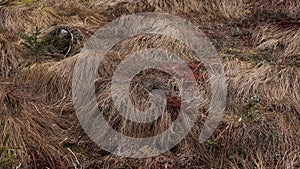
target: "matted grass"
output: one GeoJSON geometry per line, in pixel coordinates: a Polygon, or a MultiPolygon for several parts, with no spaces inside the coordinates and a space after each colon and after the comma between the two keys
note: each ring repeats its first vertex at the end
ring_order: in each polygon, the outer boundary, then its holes
{"type": "MultiPolygon", "coordinates": [[[[300,98],[299,94],[300,88],[299,76],[300,70],[297,64],[287,65],[287,59],[299,56],[299,14],[299,1],[282,1],[276,0],[251,2],[247,0],[240,1],[218,0],[208,1],[176,1],[172,0],[156,1],[147,0],[138,2],[132,2],[119,0],[105,1],[44,1],[18,1],[0,6],[1,19],[0,24],[0,77],[0,111],[1,123],[0,138],[4,137],[6,133],[10,133],[9,146],[20,146],[21,150],[11,151],[17,158],[19,168],[163,168],[253,168],[300,168],[299,106],[300,98]],[[240,61],[233,52],[222,56],[228,85],[227,107],[224,118],[210,140],[203,144],[198,144],[197,140],[206,116],[208,100],[199,111],[199,119],[187,138],[167,153],[151,158],[138,160],[119,157],[106,152],[92,142],[81,128],[76,117],[72,102],[71,93],[73,69],[78,56],[73,56],[60,61],[46,61],[42,63],[25,66],[24,57],[31,59],[20,46],[18,32],[28,32],[36,26],[43,27],[43,34],[55,26],[60,25],[78,28],[88,37],[106,23],[122,15],[147,11],[169,12],[186,18],[200,28],[207,28],[209,37],[215,37],[212,41],[230,43],[230,49],[242,51],[243,55],[253,55],[248,49],[272,49],[274,53],[269,54],[277,61],[281,58],[280,64],[268,63],[257,64],[255,60],[240,61]],[[250,107],[248,103],[253,95],[260,97],[256,108],[250,107]],[[222,36],[212,36],[221,32],[222,28],[226,28],[222,36]],[[236,47],[231,44],[236,44],[240,41],[248,41],[236,47]],[[239,30],[245,31],[247,36],[239,32],[239,30]],[[293,24],[286,24],[286,21],[293,21],[293,24]],[[237,37],[239,41],[233,42],[237,37]]],[[[159,71],[149,70],[137,76],[133,82],[137,86],[132,88],[132,97],[136,104],[143,108],[147,106],[146,100],[149,94],[147,91],[154,85],[171,91],[167,99],[168,104],[165,115],[155,122],[152,127],[135,124],[121,117],[111,101],[110,82],[115,69],[128,54],[150,47],[159,47],[180,54],[181,58],[188,62],[193,70],[201,62],[184,44],[159,36],[140,35],[119,43],[106,56],[100,65],[98,78],[95,83],[98,102],[108,122],[116,129],[132,136],[142,137],[160,133],[169,127],[178,112],[180,99],[168,86],[169,76],[159,71]]],[[[209,86],[204,76],[195,75],[201,83],[201,91],[206,91],[204,97],[209,98],[209,86]]],[[[218,50],[223,51],[225,46],[219,45],[218,50]]],[[[268,58],[258,52],[260,58],[268,58]]]]}

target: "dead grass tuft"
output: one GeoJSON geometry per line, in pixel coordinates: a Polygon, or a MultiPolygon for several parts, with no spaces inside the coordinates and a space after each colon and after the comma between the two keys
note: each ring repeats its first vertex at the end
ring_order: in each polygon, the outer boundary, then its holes
{"type": "MultiPolygon", "coordinates": [[[[300,86],[298,80],[300,68],[294,67],[283,67],[265,64],[260,67],[254,66],[251,64],[236,61],[226,63],[226,75],[228,79],[228,106],[226,112],[225,119],[219,127],[212,138],[214,144],[208,143],[201,145],[194,144],[197,140],[199,134],[205,117],[205,108],[198,113],[203,115],[199,120],[189,136],[178,145],[171,151],[163,155],[156,158],[141,160],[140,164],[133,160],[119,158],[113,155],[105,155],[97,160],[90,160],[85,165],[107,166],[105,165],[116,166],[125,165],[124,162],[129,166],[137,166],[147,162],[148,166],[163,166],[168,161],[171,166],[190,165],[190,167],[201,166],[221,168],[247,168],[252,166],[272,168],[280,168],[288,166],[295,167],[300,166],[296,156],[299,155],[297,118],[299,115],[300,108],[298,104],[300,97],[296,91],[300,90],[300,86]],[[249,116],[248,111],[246,106],[249,99],[254,93],[259,95],[261,107],[254,117],[249,116]],[[198,163],[190,157],[195,153],[201,155],[196,159],[202,161],[198,163]],[[238,122],[238,118],[242,118],[242,122],[238,122]]],[[[159,120],[153,123],[153,127],[138,125],[132,122],[126,120],[121,117],[111,101],[110,84],[112,74],[121,60],[128,54],[137,50],[137,47],[146,48],[145,44],[157,45],[163,48],[167,48],[171,46],[172,50],[185,51],[183,46],[172,46],[172,42],[161,39],[157,36],[147,36],[145,37],[139,37],[125,41],[115,47],[113,52],[109,53],[101,64],[99,71],[100,75],[96,82],[96,92],[98,96],[98,103],[107,120],[116,130],[121,131],[127,135],[138,137],[143,137],[159,133],[168,128],[176,114],[179,102],[174,99],[174,95],[168,99],[169,106],[166,115],[159,120]],[[130,49],[122,47],[123,43],[132,47],[130,49]],[[159,43],[155,43],[159,39],[159,43]]],[[[27,71],[24,71],[24,77],[33,82],[38,82],[34,88],[36,93],[42,95],[46,94],[49,100],[61,101],[62,100],[69,101],[70,97],[69,93],[70,89],[70,76],[77,57],[73,57],[59,62],[47,63],[36,66],[27,71]],[[71,68],[67,72],[65,68],[71,68]]],[[[144,102],[153,83],[157,86],[168,90],[168,86],[164,86],[168,80],[168,76],[156,71],[147,71],[135,78],[132,98],[134,103],[142,108],[148,105],[144,102]]],[[[83,142],[82,146],[96,146],[87,137],[83,142]]],[[[98,148],[88,148],[90,151],[101,152],[98,148]]]]}
{"type": "Polygon", "coordinates": [[[66,99],[71,97],[71,80],[73,68],[75,64],[76,60],[76,55],[75,57],[71,57],[59,62],[50,62],[42,64],[36,64],[26,69],[22,69],[24,70],[19,73],[19,78],[17,79],[18,83],[25,84],[31,86],[32,92],[41,94],[41,100],[45,101],[49,105],[61,103],[66,99]]]}
{"type": "Polygon", "coordinates": [[[266,24],[262,24],[257,27],[254,31],[253,36],[254,41],[257,46],[257,48],[261,50],[265,50],[268,49],[272,51],[274,55],[280,55],[283,57],[296,57],[300,55],[300,23],[296,21],[281,21],[281,22],[266,24]]]}
{"type": "Polygon", "coordinates": [[[282,17],[299,18],[300,16],[300,11],[299,13],[300,5],[299,6],[300,2],[299,0],[287,0],[283,1],[279,0],[261,0],[257,1],[253,1],[254,8],[253,9],[257,17],[262,18],[268,19],[267,17],[271,17],[269,19],[274,19],[282,17]]]}
{"type": "MultiPolygon", "coordinates": [[[[99,168],[141,167],[158,168],[250,168],[254,166],[258,168],[299,168],[300,154],[299,139],[300,93],[299,79],[300,69],[295,66],[280,66],[266,63],[260,66],[238,61],[224,61],[228,86],[228,104],[224,119],[208,142],[201,145],[196,143],[204,121],[207,116],[206,112],[209,96],[209,86],[206,80],[205,72],[201,70],[202,74],[194,74],[201,86],[201,90],[205,101],[199,111],[199,119],[187,138],[168,152],[157,157],[137,160],[117,157],[102,150],[85,135],[77,120],[72,103],[71,92],[71,84],[73,69],[78,56],[69,57],[61,61],[53,61],[24,67],[20,66],[20,60],[22,53],[18,49],[19,38],[17,33],[21,31],[27,32],[36,26],[45,28],[63,25],[78,28],[86,35],[90,36],[101,26],[119,16],[137,12],[154,11],[169,12],[177,14],[190,20],[200,27],[210,25],[222,24],[226,26],[241,20],[251,19],[263,13],[261,20],[251,23],[250,32],[254,27],[253,36],[253,41],[261,49],[270,49],[276,52],[278,48],[282,59],[299,56],[299,23],[285,22],[299,18],[299,2],[290,0],[284,1],[274,0],[253,2],[246,0],[239,1],[219,0],[210,1],[180,0],[146,1],[130,2],[121,0],[95,1],[91,0],[86,2],[74,1],[41,0],[30,4],[25,4],[0,5],[0,12],[1,16],[0,23],[0,76],[5,77],[14,76],[9,79],[1,78],[0,89],[0,115],[1,119],[0,134],[1,138],[7,133],[11,133],[10,146],[22,146],[21,150],[15,152],[20,160],[21,168],[58,168],[77,167],[81,166],[99,168]],[[255,94],[259,95],[260,100],[258,109],[253,115],[249,115],[247,101],[255,94]],[[70,140],[79,140],[67,149],[61,144],[70,140]],[[75,153],[74,147],[81,151],[75,153]],[[77,159],[78,155],[85,157],[77,159]],[[269,17],[274,14],[274,18],[269,17]]],[[[136,124],[121,117],[111,99],[110,84],[113,74],[117,67],[126,56],[139,50],[150,48],[162,48],[181,55],[183,60],[188,62],[191,69],[195,69],[194,65],[201,65],[200,60],[196,58],[194,53],[181,43],[170,39],[155,35],[141,35],[119,43],[105,57],[100,65],[98,78],[95,83],[98,102],[108,122],[117,130],[130,136],[143,137],[158,134],[168,128],[172,122],[177,117],[180,101],[177,90],[168,85],[172,81],[168,75],[159,71],[149,70],[137,75],[132,83],[132,100],[122,100],[126,102],[132,102],[142,109],[148,106],[147,102],[149,91],[155,87],[165,89],[169,92],[167,96],[167,108],[160,119],[152,123],[153,126],[136,124]]],[[[217,30],[212,29],[212,33],[217,30]]]]}
{"type": "MultiPolygon", "coordinates": [[[[18,86],[9,82],[5,83],[1,81],[0,88],[0,108],[1,114],[0,137],[3,139],[6,133],[10,133],[9,146],[20,147],[21,149],[11,153],[16,154],[18,160],[16,166],[23,168],[59,168],[72,167],[73,166],[74,157],[59,143],[68,135],[64,132],[71,126],[69,122],[58,115],[46,109],[45,106],[39,103],[39,98],[35,98],[31,95],[27,95],[25,86],[18,86]]],[[[2,139],[0,139],[0,144],[2,145],[2,139]]]]}
{"type": "Polygon", "coordinates": [[[0,37],[0,61],[1,59],[0,66],[0,76],[3,77],[8,77],[13,75],[11,74],[14,74],[20,63],[21,59],[22,58],[18,58],[19,51],[16,49],[15,48],[14,44],[13,44],[5,37],[6,36],[1,34],[0,37]]]}

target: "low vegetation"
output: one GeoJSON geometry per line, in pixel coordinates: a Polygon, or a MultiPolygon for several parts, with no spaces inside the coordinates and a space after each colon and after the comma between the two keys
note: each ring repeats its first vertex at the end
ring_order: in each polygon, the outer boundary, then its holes
{"type": "MultiPolygon", "coordinates": [[[[165,0],[155,1],[149,0],[133,1],[111,0],[86,0],[64,1],[52,0],[24,1],[18,0],[6,1],[0,0],[0,133],[0,166],[8,168],[133,168],[248,168],[300,168],[300,92],[299,44],[300,34],[300,0],[260,0],[256,1],[246,0],[165,0]],[[72,100],[72,72],[80,50],[86,40],[107,23],[121,16],[140,12],[168,12],[185,18],[201,29],[214,44],[224,64],[228,87],[227,104],[222,122],[208,141],[198,145],[198,137],[207,114],[207,101],[199,111],[199,119],[186,138],[168,152],[152,158],[142,159],[133,159],[116,156],[98,147],[84,132],[77,119],[72,100]],[[58,32],[67,32],[65,38],[57,39],[58,32]]],[[[149,86],[156,86],[169,91],[167,109],[169,116],[164,117],[150,126],[138,125],[120,118],[111,100],[110,81],[116,68],[126,56],[138,50],[157,47],[177,53],[184,60],[190,63],[199,65],[190,69],[201,70],[202,76],[196,75],[203,91],[209,96],[209,83],[201,66],[201,61],[184,45],[162,36],[145,34],[127,39],[119,43],[107,53],[99,67],[99,75],[95,83],[98,102],[108,122],[117,130],[132,136],[143,137],[159,133],[167,128],[172,123],[180,107],[180,99],[173,90],[177,84],[167,86],[162,83],[169,80],[169,76],[158,71],[148,70],[135,77],[132,95],[133,102],[139,104],[149,96],[149,86]]]]}
{"type": "Polygon", "coordinates": [[[8,146],[8,141],[10,136],[11,135],[7,133],[3,141],[3,145],[1,146],[0,147],[0,167],[4,167],[5,168],[10,167],[17,164],[17,157],[16,155],[11,153],[13,151],[20,149],[19,147],[12,147],[8,146]]]}

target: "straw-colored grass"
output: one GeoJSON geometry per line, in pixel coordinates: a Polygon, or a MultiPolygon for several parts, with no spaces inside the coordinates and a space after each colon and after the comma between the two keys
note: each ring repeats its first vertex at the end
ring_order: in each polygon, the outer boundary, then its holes
{"type": "MultiPolygon", "coordinates": [[[[188,137],[179,144],[173,152],[166,153],[158,158],[141,160],[140,166],[146,161],[148,165],[155,166],[160,165],[157,159],[161,158],[168,161],[173,165],[183,165],[184,162],[177,164],[174,159],[181,160],[174,154],[179,154],[190,161],[191,165],[198,165],[192,160],[188,158],[194,154],[201,154],[198,160],[202,160],[202,166],[212,167],[239,168],[242,166],[246,168],[253,165],[272,168],[275,167],[281,168],[287,166],[295,167],[299,165],[297,158],[300,146],[296,143],[300,140],[297,133],[298,129],[297,119],[299,116],[299,94],[295,91],[299,90],[299,84],[298,80],[299,68],[295,67],[282,68],[266,64],[260,67],[258,67],[252,64],[235,61],[226,64],[226,76],[228,79],[228,104],[223,122],[212,138],[218,147],[207,148],[207,145],[193,144],[196,142],[204,119],[199,120],[188,137]],[[247,102],[254,93],[259,95],[261,107],[254,117],[249,116],[247,108],[247,102]],[[238,122],[238,118],[242,118],[242,122],[238,122]],[[218,157],[218,161],[210,161],[218,157]],[[274,157],[274,153],[280,154],[274,157]],[[266,137],[261,140],[260,137],[266,137]]],[[[98,102],[102,109],[109,123],[118,130],[129,135],[140,137],[148,136],[162,131],[170,125],[173,116],[172,111],[176,110],[176,107],[169,107],[171,111],[170,116],[166,116],[152,125],[158,127],[153,127],[137,125],[129,121],[125,120],[119,116],[110,99],[110,73],[105,73],[98,77],[96,84],[98,98],[98,102]]],[[[39,82],[34,88],[35,92],[56,98],[52,100],[66,99],[63,101],[68,101],[70,96],[66,94],[70,89],[70,83],[66,83],[62,85],[70,75],[62,68],[69,67],[73,67],[76,57],[56,63],[47,63],[31,69],[25,74],[32,79],[39,82]],[[45,76],[42,77],[29,75],[33,72],[39,72],[45,76]]],[[[157,72],[148,71],[148,75],[139,76],[134,82],[141,85],[140,90],[152,83],[154,79],[158,80],[158,86],[166,76],[157,72]]],[[[134,161],[124,159],[111,155],[94,161],[90,159],[94,165],[106,165],[113,159],[112,166],[119,166],[122,160],[126,160],[129,165],[136,165],[134,161]],[[105,162],[101,160],[103,158],[109,161],[105,162]]],[[[112,66],[116,61],[113,56],[120,55],[112,53],[106,57],[100,70],[114,69],[112,66]]],[[[82,142],[82,147],[96,146],[85,136],[82,142]]],[[[70,105],[61,102],[63,109],[67,109],[70,105]]],[[[101,152],[100,148],[95,148],[94,152],[101,152]]],[[[136,97],[140,99],[147,97],[143,95],[136,97]]],[[[77,124],[73,130],[78,131],[77,124]]],[[[146,92],[137,92],[140,94],[146,92]]],[[[175,100],[175,105],[178,104],[175,100]]]]}
{"type": "Polygon", "coordinates": [[[18,57],[20,52],[15,48],[14,44],[11,43],[5,35],[0,34],[0,60],[1,58],[0,67],[0,76],[3,77],[8,77],[12,74],[17,70],[21,60],[23,60],[22,59],[18,57]]]}
{"type": "Polygon", "coordinates": [[[300,56],[300,22],[294,21],[282,21],[274,24],[269,24],[259,25],[254,31],[253,38],[258,49],[263,50],[270,49],[275,55],[277,50],[277,54],[281,55],[281,57],[296,57],[300,56]]]}
{"type": "MultiPolygon", "coordinates": [[[[40,0],[42,1],[15,1],[9,4],[0,2],[0,60],[0,121],[0,138],[4,137],[6,133],[10,133],[9,145],[23,148],[10,153],[17,154],[18,165],[22,168],[157,168],[254,168],[300,168],[299,106],[300,98],[299,68],[296,64],[292,66],[284,63],[289,58],[299,56],[299,23],[285,25],[286,21],[299,21],[299,0],[242,1],[214,0],[197,1],[193,0],[133,1],[113,0],[103,1],[97,0],[77,1],[40,0]],[[195,74],[204,93],[205,101],[199,111],[199,119],[187,137],[171,150],[156,157],[145,159],[130,159],[117,156],[106,152],[92,142],[80,126],[73,106],[71,94],[73,69],[78,56],[73,56],[60,61],[47,61],[31,65],[24,65],[30,57],[20,46],[18,32],[28,32],[36,26],[42,27],[44,35],[55,26],[62,25],[80,29],[86,37],[91,36],[95,31],[106,23],[122,15],[145,11],[169,12],[188,19],[200,28],[210,29],[208,35],[223,33],[224,39],[216,35],[214,41],[229,42],[234,51],[236,42],[230,42],[234,39],[230,30],[234,26],[252,36],[252,40],[242,34],[236,37],[241,41],[250,41],[237,47],[246,55],[251,55],[249,48],[269,49],[273,50],[272,56],[278,54],[283,61],[279,64],[267,63],[256,65],[255,60],[241,61],[233,54],[223,55],[228,88],[227,103],[224,118],[209,141],[198,145],[198,137],[207,115],[207,106],[209,102],[209,84],[205,72],[201,69],[202,74],[195,74]],[[251,114],[247,102],[256,93],[259,97],[258,108],[251,114]],[[222,33],[221,28],[227,28],[222,33]]],[[[117,130],[130,136],[141,137],[155,135],[167,129],[176,117],[179,110],[180,99],[176,90],[172,90],[168,84],[170,76],[159,71],[148,70],[135,77],[132,83],[132,102],[142,109],[148,106],[146,101],[149,95],[148,91],[154,86],[168,90],[166,114],[150,126],[134,123],[121,117],[111,99],[110,84],[113,74],[117,67],[126,56],[140,50],[150,48],[159,48],[168,50],[180,55],[193,70],[195,65],[201,65],[201,60],[183,44],[170,38],[154,35],[140,35],[120,42],[106,55],[98,70],[99,75],[95,83],[98,103],[107,121],[117,130]]],[[[223,51],[222,45],[217,48],[223,51]]]]}
{"type": "MultiPolygon", "coordinates": [[[[7,132],[11,135],[9,140],[8,145],[14,147],[19,147],[19,150],[11,151],[12,154],[16,154],[16,165],[22,168],[62,168],[75,166],[77,165],[75,159],[69,151],[60,144],[64,139],[68,137],[68,133],[66,131],[70,126],[69,122],[55,113],[45,109],[45,106],[39,103],[39,98],[35,98],[27,94],[26,90],[26,86],[19,86],[9,82],[1,81],[0,88],[0,94],[1,104],[0,108],[1,114],[0,137],[3,139],[7,132]]],[[[0,144],[2,145],[2,139],[0,139],[0,144]]]]}

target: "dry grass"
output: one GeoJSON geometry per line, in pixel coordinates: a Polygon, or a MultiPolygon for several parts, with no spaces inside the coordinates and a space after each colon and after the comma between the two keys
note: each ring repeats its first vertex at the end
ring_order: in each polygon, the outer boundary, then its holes
{"type": "MultiPolygon", "coordinates": [[[[0,137],[3,139],[6,133],[10,133],[9,146],[20,147],[21,149],[11,153],[17,154],[17,166],[21,166],[23,168],[62,168],[71,167],[74,160],[71,154],[59,144],[67,135],[66,131],[70,126],[69,122],[53,112],[45,109],[45,106],[38,102],[39,98],[35,98],[30,95],[26,95],[26,86],[17,86],[10,82],[1,81],[0,88],[1,110],[1,124],[0,137]]],[[[1,138],[0,142],[1,146],[3,141],[1,138]]]]}
{"type": "MultiPolygon", "coordinates": [[[[300,112],[300,108],[298,104],[300,97],[299,93],[294,91],[300,90],[299,77],[299,67],[287,67],[283,68],[279,66],[275,66],[266,64],[261,67],[255,67],[245,64],[240,65],[236,63],[237,64],[227,64],[230,75],[234,78],[230,78],[229,84],[229,88],[233,88],[235,94],[229,95],[230,100],[228,105],[232,104],[230,107],[234,108],[236,103],[241,105],[247,101],[252,95],[256,94],[260,95],[261,102],[270,109],[273,110],[293,112],[300,112]]],[[[239,107],[237,107],[236,111],[239,112],[239,107]]]]}
{"type": "Polygon", "coordinates": [[[15,45],[10,42],[9,41],[5,36],[5,35],[0,34],[0,61],[1,59],[0,66],[0,76],[3,77],[7,77],[11,76],[11,74],[15,73],[16,69],[17,70],[20,63],[21,58],[17,57],[20,56],[19,53],[15,47],[15,45]]]}
{"type": "Polygon", "coordinates": [[[282,22],[259,25],[256,29],[255,29],[253,34],[253,38],[258,49],[262,50],[271,49],[274,55],[278,54],[282,56],[280,57],[296,57],[300,56],[300,46],[299,48],[300,40],[300,22],[294,21],[280,21],[282,22]]]}
{"type": "Polygon", "coordinates": [[[164,1],[159,1],[155,3],[153,3],[155,7],[156,7],[158,11],[167,11],[172,13],[183,14],[194,13],[198,14],[198,17],[202,19],[210,19],[210,21],[217,20],[219,21],[223,19],[224,20],[241,19],[246,16],[250,14],[249,3],[251,1],[245,0],[239,1],[233,0],[235,1],[223,0],[213,0],[197,1],[191,0],[187,1],[179,0],[180,1],[172,0],[162,0],[164,1]]]}
{"type": "MultiPolygon", "coordinates": [[[[228,86],[228,104],[224,119],[211,138],[211,142],[196,144],[201,127],[206,117],[206,105],[199,112],[199,119],[187,138],[169,152],[153,158],[135,160],[111,155],[95,145],[85,134],[81,128],[75,115],[71,96],[72,72],[78,56],[74,56],[60,61],[53,61],[24,67],[23,62],[24,51],[20,50],[18,32],[23,31],[27,32],[36,26],[43,27],[45,33],[56,25],[64,25],[78,28],[88,37],[104,24],[121,15],[145,11],[158,11],[175,13],[188,19],[200,27],[207,27],[207,25],[230,25],[242,20],[260,18],[248,28],[253,38],[253,43],[261,49],[277,49],[284,48],[279,52],[283,60],[290,56],[295,57],[299,55],[299,39],[300,35],[298,23],[286,25],[276,20],[282,21],[299,18],[299,1],[282,1],[276,0],[251,2],[247,0],[240,1],[218,0],[197,1],[193,0],[183,1],[168,0],[158,1],[147,0],[136,2],[131,2],[119,0],[99,1],[92,0],[84,2],[79,1],[71,1],[44,0],[33,3],[29,2],[17,1],[13,4],[0,6],[0,12],[2,17],[0,21],[0,75],[7,78],[1,78],[0,89],[0,120],[5,121],[0,126],[0,137],[4,136],[7,132],[11,133],[10,145],[23,147],[20,151],[12,152],[17,153],[21,168],[72,168],[76,167],[91,168],[167,168],[235,168],[300,168],[299,124],[300,100],[299,67],[283,65],[265,64],[261,66],[241,61],[224,61],[228,86]],[[258,94],[260,99],[259,108],[254,115],[249,115],[248,99],[254,94],[258,94]],[[257,17],[264,12],[265,16],[257,17]],[[69,147],[63,146],[70,143],[69,147]],[[284,12],[284,16],[278,15],[284,12]],[[273,14],[273,18],[267,19],[273,14]]],[[[168,105],[165,116],[153,123],[153,127],[135,124],[120,117],[110,98],[110,83],[114,70],[126,56],[139,50],[151,47],[159,47],[180,54],[182,58],[188,62],[199,63],[194,53],[181,43],[159,36],[140,35],[119,43],[106,56],[100,66],[98,78],[96,82],[98,103],[102,110],[107,120],[115,129],[132,136],[141,137],[157,134],[165,130],[177,116],[180,100],[176,92],[171,90],[166,84],[170,80],[168,75],[158,71],[149,70],[135,78],[132,97],[136,104],[142,108],[147,107],[146,100],[149,95],[148,91],[153,83],[157,86],[170,91],[167,101],[168,105]]],[[[201,90],[205,91],[209,89],[205,77],[197,80],[202,84],[201,90]]],[[[217,30],[211,29],[211,33],[215,34],[217,30]]],[[[225,31],[226,36],[232,36],[225,31]]]]}
{"type": "Polygon", "coordinates": [[[279,0],[268,0],[262,1],[264,0],[260,0],[258,1],[253,1],[254,8],[253,9],[256,15],[262,15],[258,18],[263,17],[271,17],[268,19],[274,19],[277,17],[284,17],[299,18],[300,16],[300,11],[299,13],[300,5],[299,0],[287,0],[283,1],[279,0]]]}
{"type": "Polygon", "coordinates": [[[51,105],[57,103],[59,103],[65,99],[70,97],[72,71],[76,61],[76,57],[71,57],[59,62],[50,62],[43,64],[36,64],[19,72],[19,78],[17,79],[18,83],[24,84],[28,85],[32,87],[32,92],[42,94],[40,99],[51,105]]]}
{"type": "MultiPolygon", "coordinates": [[[[208,148],[204,145],[199,145],[195,144],[203,119],[199,121],[189,136],[178,145],[176,149],[159,157],[141,160],[136,165],[136,161],[117,157],[113,155],[105,156],[93,161],[90,159],[82,163],[89,166],[94,166],[92,165],[109,167],[105,165],[118,166],[124,165],[124,159],[127,165],[134,166],[141,165],[146,162],[148,166],[155,168],[169,162],[171,166],[190,165],[193,167],[197,166],[210,167],[239,168],[243,166],[245,168],[255,165],[259,168],[269,167],[270,168],[281,168],[289,165],[293,168],[299,165],[297,155],[299,154],[297,117],[299,117],[299,107],[297,103],[299,102],[299,94],[293,91],[299,90],[299,84],[298,80],[299,68],[295,67],[281,68],[266,64],[259,68],[252,65],[241,62],[230,62],[226,64],[226,76],[228,77],[229,89],[228,105],[223,123],[212,138],[216,143],[217,147],[208,148]],[[261,100],[260,103],[262,107],[253,119],[247,114],[246,101],[254,94],[258,94],[261,100]],[[196,158],[203,162],[198,164],[189,157],[196,153],[200,155],[196,158]],[[237,122],[240,117],[243,119],[241,123],[237,122]],[[274,153],[280,154],[274,157],[274,153]],[[261,139],[262,135],[266,139],[261,139]],[[181,161],[179,164],[175,161],[181,161]],[[238,149],[235,145],[239,145],[238,149]],[[216,158],[220,160],[215,161],[216,158]]],[[[172,116],[177,107],[169,107],[171,111],[170,116],[164,116],[161,120],[153,124],[158,127],[141,126],[125,120],[119,116],[110,99],[110,81],[111,71],[104,73],[108,70],[114,70],[115,68],[122,59],[122,55],[112,52],[104,60],[100,69],[101,75],[96,82],[97,86],[98,102],[102,109],[108,121],[116,129],[129,135],[133,135],[139,137],[152,135],[154,133],[159,133],[169,126],[172,121],[172,116]]],[[[76,57],[75,57],[56,63],[46,63],[35,67],[25,73],[33,82],[38,81],[35,92],[33,93],[47,94],[56,100],[64,99],[69,102],[70,96],[64,92],[69,91],[70,87],[68,80],[70,75],[64,68],[69,67],[73,67],[76,57]],[[46,91],[55,91],[50,93],[46,91]]],[[[153,72],[149,72],[137,78],[135,82],[145,86],[137,89],[143,91],[155,79],[158,81],[158,87],[167,76],[158,72],[153,72]],[[160,76],[160,81],[156,78],[160,76]]],[[[100,149],[88,147],[89,146],[96,146],[86,137],[82,141],[81,146],[91,151],[101,152],[100,149]]],[[[143,95],[136,96],[137,99],[145,98],[145,92],[135,92],[143,95]]],[[[76,124],[73,131],[82,133],[76,124]]],[[[118,48],[119,52],[125,50],[125,48],[118,48]]],[[[139,46],[134,39],[134,45],[139,46]]]]}
{"type": "MultiPolygon", "coordinates": [[[[253,2],[253,22],[257,22],[252,32],[252,36],[254,45],[260,50],[264,50],[268,49],[273,55],[277,57],[276,60],[281,57],[285,57],[287,61],[287,57],[294,58],[299,56],[300,49],[298,43],[299,45],[299,36],[300,24],[299,20],[300,16],[300,1],[298,0],[292,1],[294,0],[279,1],[281,0],[268,0],[266,1],[257,1],[253,2]]],[[[285,61],[281,59],[281,63],[285,61]]]]}

